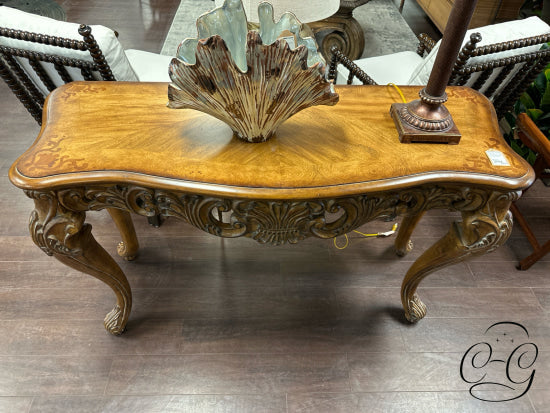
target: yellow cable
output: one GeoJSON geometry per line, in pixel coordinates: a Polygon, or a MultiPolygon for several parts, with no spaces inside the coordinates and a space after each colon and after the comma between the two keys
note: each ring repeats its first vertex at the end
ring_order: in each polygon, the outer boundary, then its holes
{"type": "MultiPolygon", "coordinates": [[[[352,231],[366,237],[386,237],[392,235],[396,230],[398,225],[396,222],[392,227],[391,231],[386,232],[382,233],[374,233],[366,234],[355,230],[352,231]]],[[[341,247],[337,245],[336,237],[333,238],[334,245],[337,249],[342,250],[346,248],[349,244],[349,239],[347,234],[344,234],[345,240],[345,244],[341,247]]],[[[398,86],[393,83],[388,83],[388,86],[394,87],[399,94],[403,102],[403,103],[407,103],[406,99],[405,99],[404,95],[398,86]]]]}
{"type": "Polygon", "coordinates": [[[334,246],[338,249],[342,250],[346,248],[347,247],[349,243],[349,239],[347,235],[348,234],[344,234],[345,240],[346,238],[346,243],[341,247],[338,246],[336,242],[336,237],[333,238],[334,246]]]}
{"type": "Polygon", "coordinates": [[[379,235],[377,233],[365,234],[360,232],[356,230],[353,230],[353,232],[357,233],[365,237],[375,237],[379,235]]]}
{"type": "MultiPolygon", "coordinates": [[[[353,231],[365,237],[387,237],[392,235],[394,234],[399,224],[395,223],[390,231],[380,233],[376,233],[366,234],[353,229],[353,231]]],[[[346,249],[349,244],[349,238],[347,234],[344,234],[345,240],[346,240],[344,245],[340,247],[339,245],[338,247],[336,240],[338,238],[334,237],[333,240],[334,245],[337,249],[341,250],[346,249]]]]}
{"type": "Polygon", "coordinates": [[[388,86],[391,86],[395,88],[399,94],[403,102],[403,103],[407,103],[407,101],[399,87],[393,83],[388,83],[388,86]]]}
{"type": "MultiPolygon", "coordinates": [[[[392,227],[391,231],[386,232],[382,233],[374,233],[366,234],[356,230],[352,231],[366,237],[386,237],[392,235],[396,230],[398,225],[396,222],[392,227]]],[[[345,244],[341,247],[337,245],[336,237],[333,238],[334,245],[337,249],[342,250],[346,248],[349,244],[349,239],[347,234],[344,234],[345,240],[345,244]]],[[[388,86],[394,87],[399,94],[403,102],[403,103],[407,103],[406,99],[404,95],[398,86],[393,83],[388,83],[388,86]]]]}

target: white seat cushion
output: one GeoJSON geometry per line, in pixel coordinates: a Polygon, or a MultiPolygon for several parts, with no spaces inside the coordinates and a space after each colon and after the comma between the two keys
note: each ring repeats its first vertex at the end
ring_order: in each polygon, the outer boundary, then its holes
{"type": "MultiPolygon", "coordinates": [[[[72,39],[82,41],[82,37],[78,32],[79,24],[60,21],[7,7],[0,6],[0,27],[5,27],[13,29],[72,39]]],[[[113,30],[101,25],[91,25],[91,33],[97,42],[116,80],[129,81],[137,81],[138,79],[125,55],[124,51],[113,30]]],[[[76,58],[92,62],[89,52],[18,40],[0,36],[0,44],[5,46],[38,52],[58,55],[71,58],[76,58]]],[[[64,82],[56,82],[57,74],[53,68],[49,68],[48,72],[56,74],[52,78],[57,85],[64,82]]],[[[41,84],[36,84],[41,88],[41,84]]]]}
{"type": "MultiPolygon", "coordinates": [[[[381,85],[392,83],[399,85],[406,85],[410,78],[412,71],[422,63],[423,59],[417,53],[410,51],[405,51],[387,55],[365,58],[353,62],[364,71],[377,83],[381,85]]],[[[346,84],[349,72],[343,65],[338,65],[338,73],[337,84],[346,84]]],[[[363,83],[354,77],[353,84],[361,84],[363,83]]]]}
{"type": "Polygon", "coordinates": [[[139,80],[143,82],[171,82],[168,72],[169,65],[173,57],[132,49],[130,49],[125,51],[126,56],[139,80]]]}
{"type": "MultiPolygon", "coordinates": [[[[474,33],[481,33],[482,41],[477,44],[477,47],[529,37],[545,34],[550,32],[550,26],[535,16],[521,20],[516,20],[482,27],[471,29],[467,31],[462,45],[465,45],[470,39],[470,35],[474,33]]],[[[427,84],[441,42],[439,41],[428,55],[424,59],[422,63],[416,67],[407,82],[407,84],[414,85],[423,85],[427,84]]],[[[529,52],[533,52],[540,49],[540,44],[528,47],[498,53],[498,58],[502,58],[515,55],[529,52]]],[[[475,57],[468,60],[468,64],[473,64],[495,59],[497,55],[491,54],[489,55],[475,57]]]]}

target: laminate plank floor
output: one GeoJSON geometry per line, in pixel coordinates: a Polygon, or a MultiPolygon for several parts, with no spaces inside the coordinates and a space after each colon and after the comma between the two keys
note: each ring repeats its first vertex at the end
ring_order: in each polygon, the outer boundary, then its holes
{"type": "MultiPolygon", "coordinates": [[[[550,255],[525,272],[516,271],[517,260],[530,251],[523,232],[516,228],[508,242],[493,254],[447,268],[425,279],[419,292],[428,306],[428,316],[415,326],[404,321],[399,296],[401,278],[418,254],[443,234],[457,214],[433,210],[421,222],[414,236],[415,250],[401,260],[392,253],[392,239],[366,239],[354,234],[347,249],[339,250],[329,241],[310,239],[293,246],[265,247],[247,239],[220,240],[170,218],[157,230],[140,217],[134,218],[142,247],[139,259],[129,263],[117,257],[134,290],[134,308],[126,333],[118,338],[107,334],[101,322],[113,303],[112,291],[98,280],[65,267],[41,252],[30,240],[26,226],[33,203],[6,178],[9,166],[34,140],[40,129],[3,82],[0,86],[0,195],[0,412],[451,412],[548,412],[550,395],[550,255]],[[469,394],[471,385],[460,378],[461,359],[471,345],[490,340],[499,358],[506,360],[519,344],[537,344],[539,352],[530,391],[516,400],[498,403],[479,401],[469,394]],[[529,338],[520,330],[509,336],[485,332],[493,323],[514,321],[526,327],[529,338]]],[[[61,0],[69,21],[106,24],[117,30],[123,46],[158,52],[179,1],[61,0]]],[[[542,236],[550,236],[550,190],[538,182],[519,203],[542,236]]],[[[98,240],[114,255],[119,236],[105,211],[88,214],[98,240]]],[[[407,0],[404,14],[416,33],[430,30],[429,24],[413,0],[407,0]]],[[[508,397],[497,388],[487,388],[482,397],[495,399],[508,397]]],[[[363,231],[386,231],[391,224],[380,222],[369,224],[363,231]]],[[[514,372],[517,381],[525,381],[533,368],[514,372]]],[[[495,380],[505,381],[505,370],[491,370],[495,380]]],[[[466,377],[479,371],[464,370],[466,377]]],[[[526,388],[516,385],[518,395],[526,388]]]]}

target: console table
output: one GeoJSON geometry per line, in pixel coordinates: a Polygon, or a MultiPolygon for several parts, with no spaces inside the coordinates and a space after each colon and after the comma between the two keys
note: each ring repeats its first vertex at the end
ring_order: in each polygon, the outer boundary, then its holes
{"type": "MultiPolygon", "coordinates": [[[[227,238],[244,236],[269,244],[295,243],[309,236],[331,238],[348,232],[372,220],[404,216],[394,245],[399,256],[411,249],[410,236],[425,210],[439,208],[461,211],[462,221],[454,223],[446,235],[425,251],[412,265],[403,279],[402,300],[406,318],[412,322],[423,318],[427,310],[415,292],[421,280],[431,272],[464,259],[493,250],[507,239],[513,226],[509,206],[534,179],[534,171],[506,145],[499,133],[496,116],[487,98],[468,88],[450,87],[448,106],[463,137],[458,145],[401,144],[389,113],[390,104],[399,99],[394,89],[384,86],[337,86],[341,101],[334,107],[320,106],[306,109],[282,124],[275,137],[265,143],[251,144],[236,139],[227,125],[208,115],[192,110],[167,109],[167,84],[118,82],[74,82],[54,90],[46,101],[42,131],[33,145],[10,167],[10,180],[36,202],[30,218],[30,233],[35,243],[45,252],[69,266],[99,278],[113,289],[117,304],[104,320],[107,331],[120,335],[127,323],[132,303],[130,284],[114,259],[94,240],[85,212],[107,208],[120,231],[122,240],[117,252],[128,260],[136,256],[139,247],[129,212],[148,217],[158,215],[176,217],[211,234],[227,238]],[[493,148],[506,162],[491,162],[485,151],[493,148]]],[[[415,99],[419,87],[402,87],[406,98],[415,99]]]]}

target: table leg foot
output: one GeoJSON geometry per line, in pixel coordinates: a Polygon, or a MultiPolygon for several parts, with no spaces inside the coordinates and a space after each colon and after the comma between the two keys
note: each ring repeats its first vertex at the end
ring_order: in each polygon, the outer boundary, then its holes
{"type": "Polygon", "coordinates": [[[400,247],[400,248],[395,247],[395,252],[397,256],[402,257],[406,256],[414,247],[414,244],[412,240],[408,240],[405,245],[404,247],[400,247]]]}
{"type": "Polygon", "coordinates": [[[130,286],[125,275],[115,261],[101,246],[95,239],[91,232],[91,225],[85,223],[85,212],[68,210],[58,202],[56,192],[42,193],[34,192],[29,195],[35,200],[35,209],[32,213],[29,226],[33,241],[47,254],[54,257],[66,265],[95,277],[102,281],[112,289],[116,296],[116,304],[113,311],[108,314],[105,320],[105,327],[112,334],[119,334],[123,332],[131,310],[132,298],[130,286]]]}
{"type": "Polygon", "coordinates": [[[417,288],[422,279],[431,273],[446,266],[458,263],[470,257],[484,254],[495,249],[506,241],[511,233],[512,225],[512,216],[509,210],[512,197],[508,194],[501,194],[493,193],[487,200],[480,209],[473,211],[462,211],[462,221],[453,223],[448,233],[427,250],[416,260],[408,271],[402,283],[401,298],[406,318],[413,323],[424,317],[426,313],[426,307],[418,297],[416,293],[417,288]]]}
{"type": "Polygon", "coordinates": [[[139,244],[133,223],[130,213],[119,209],[109,208],[108,211],[119,231],[121,235],[122,240],[117,247],[117,253],[127,261],[132,261],[138,256],[139,244]]]}
{"type": "Polygon", "coordinates": [[[420,299],[417,294],[413,294],[412,299],[408,299],[405,307],[405,316],[408,321],[412,323],[416,322],[423,318],[427,314],[427,309],[424,303],[420,299]]]}
{"type": "Polygon", "coordinates": [[[398,256],[402,257],[411,251],[413,247],[413,243],[410,238],[414,229],[424,214],[424,212],[420,212],[417,214],[404,217],[398,231],[394,246],[395,251],[398,256]]]}
{"type": "Polygon", "coordinates": [[[110,333],[114,335],[119,335],[123,333],[127,319],[127,316],[125,317],[124,313],[119,306],[120,305],[116,305],[106,316],[104,320],[104,325],[106,330],[110,333]]]}

